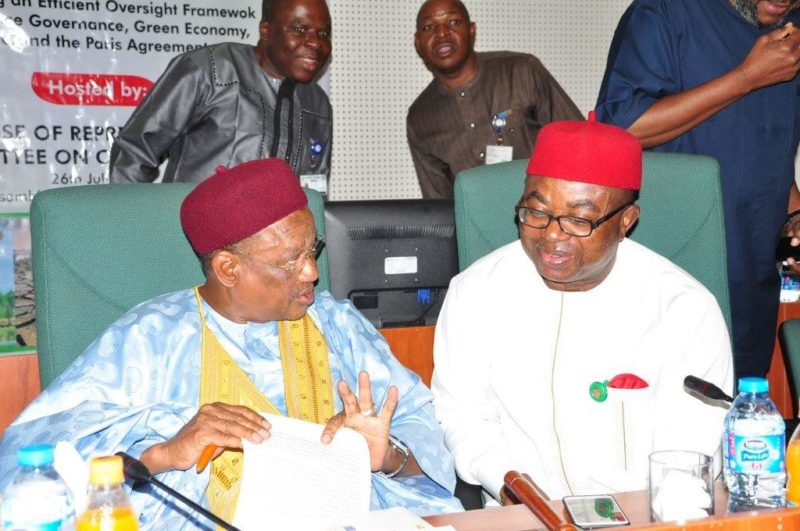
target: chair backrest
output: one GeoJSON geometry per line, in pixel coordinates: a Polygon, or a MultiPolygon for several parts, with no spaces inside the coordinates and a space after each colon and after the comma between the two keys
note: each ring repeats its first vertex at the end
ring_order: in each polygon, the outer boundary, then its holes
{"type": "Polygon", "coordinates": [[[795,318],[785,320],[780,326],[778,336],[791,394],[796,408],[798,401],[798,385],[800,385],[800,319],[795,318]]]}
{"type": "MultiPolygon", "coordinates": [[[[37,319],[38,353],[42,390],[63,371],[91,342],[105,328],[133,306],[158,295],[194,286],[204,281],[199,263],[181,229],[179,218],[180,204],[193,184],[159,184],[80,186],[49,190],[37,193],[31,206],[32,256],[37,319]]],[[[306,190],[319,234],[324,234],[323,200],[318,193],[306,190]]],[[[328,289],[327,257],[323,255],[319,263],[320,277],[317,290],[328,289]]]]}
{"type": "MultiPolygon", "coordinates": [[[[714,158],[692,155],[655,153],[644,153],[642,190],[637,202],[641,209],[640,219],[630,234],[631,238],[667,258],[688,272],[709,289],[718,302],[730,331],[731,327],[724,226],[718,164],[714,158]]],[[[519,237],[513,209],[523,193],[527,160],[510,162],[473,168],[458,175],[455,184],[455,217],[460,270],[464,269],[484,255],[519,237]]]]}

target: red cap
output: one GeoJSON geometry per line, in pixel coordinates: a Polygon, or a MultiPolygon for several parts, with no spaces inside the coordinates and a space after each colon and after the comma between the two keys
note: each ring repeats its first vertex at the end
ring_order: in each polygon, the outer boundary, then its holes
{"type": "Polygon", "coordinates": [[[539,132],[534,149],[527,168],[527,174],[556,178],[631,190],[639,190],[641,186],[642,168],[642,146],[637,138],[625,130],[618,127],[597,122],[594,111],[590,111],[588,121],[561,121],[548,123],[539,132]]]}
{"type": "Polygon", "coordinates": [[[183,230],[196,253],[203,255],[240,241],[294,212],[307,207],[307,198],[299,183],[299,179],[284,160],[274,158],[249,161],[227,169],[222,166],[217,167],[215,174],[199,184],[184,200],[181,206],[180,216],[183,230]]]}

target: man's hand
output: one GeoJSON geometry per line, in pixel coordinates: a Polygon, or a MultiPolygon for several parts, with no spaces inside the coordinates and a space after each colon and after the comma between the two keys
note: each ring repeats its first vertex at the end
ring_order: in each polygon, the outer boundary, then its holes
{"type": "Polygon", "coordinates": [[[141,456],[141,460],[153,474],[173,469],[186,470],[196,464],[203,450],[209,445],[214,445],[218,448],[214,455],[214,458],[228,448],[242,448],[242,439],[246,439],[254,443],[261,443],[271,436],[269,431],[271,427],[268,421],[248,407],[224,404],[218,402],[201,406],[195,416],[171,439],[148,448],[141,456]]]}
{"type": "Polygon", "coordinates": [[[513,494],[509,491],[505,485],[500,489],[499,495],[500,493],[500,499],[499,501],[502,506],[507,506],[516,505],[520,503],[513,494]]]}
{"type": "Polygon", "coordinates": [[[758,39],[738,70],[747,80],[751,91],[767,86],[793,79],[800,70],[800,32],[792,23],[788,23],[783,27],[763,36],[758,39]]]}
{"type": "Polygon", "coordinates": [[[389,452],[389,438],[391,419],[397,406],[399,395],[398,389],[394,386],[389,387],[386,400],[378,415],[373,401],[369,376],[366,371],[361,371],[358,376],[358,397],[355,396],[344,381],[338,381],[337,387],[345,409],[333,417],[328,421],[321,438],[322,444],[329,444],[340,427],[347,427],[355,430],[365,437],[369,449],[371,470],[374,472],[382,469],[389,452]]]}

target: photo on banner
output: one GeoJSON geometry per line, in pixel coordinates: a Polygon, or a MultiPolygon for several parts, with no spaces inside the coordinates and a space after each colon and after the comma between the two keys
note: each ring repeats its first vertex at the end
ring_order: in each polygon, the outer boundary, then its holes
{"type": "Polygon", "coordinates": [[[0,214],[0,353],[7,352],[25,353],[35,351],[36,334],[31,259],[30,232],[29,219],[23,214],[0,214]]]}

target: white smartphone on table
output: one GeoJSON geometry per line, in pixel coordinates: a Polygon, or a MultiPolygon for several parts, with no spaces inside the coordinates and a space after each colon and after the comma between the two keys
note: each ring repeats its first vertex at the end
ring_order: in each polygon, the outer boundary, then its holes
{"type": "Polygon", "coordinates": [[[629,525],[629,521],[612,495],[587,495],[585,496],[568,496],[563,498],[563,503],[573,523],[580,527],[588,529],[629,525]]]}

